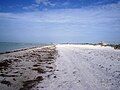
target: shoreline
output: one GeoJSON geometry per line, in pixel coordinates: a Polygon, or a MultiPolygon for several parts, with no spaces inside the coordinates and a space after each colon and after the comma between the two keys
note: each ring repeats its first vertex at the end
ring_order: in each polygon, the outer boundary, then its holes
{"type": "Polygon", "coordinates": [[[48,46],[50,45],[44,45],[40,46],[35,46],[22,48],[15,49],[6,51],[2,51],[1,50],[0,55],[3,54],[11,53],[16,52],[23,51],[36,48],[41,47],[48,46]]]}
{"type": "MultiPolygon", "coordinates": [[[[0,55],[2,54],[6,54],[16,52],[23,51],[36,48],[40,47],[49,46],[49,45],[45,45],[41,46],[35,46],[23,48],[15,49],[6,51],[2,51],[1,50],[0,55]]],[[[87,45],[98,46],[100,45],[98,44],[86,43],[63,43],[60,45],[87,45]]],[[[120,44],[110,44],[106,45],[101,45],[99,46],[109,47],[111,47],[115,49],[115,50],[119,50],[120,48],[120,44]]],[[[49,44],[51,45],[55,45],[53,44],[49,44]]],[[[59,45],[59,44],[58,43],[58,45],[59,45]]]]}
{"type": "Polygon", "coordinates": [[[27,50],[36,48],[38,47],[32,47],[28,48],[22,48],[13,50],[3,51],[5,52],[0,52],[0,54],[6,54],[16,52],[27,50]]]}

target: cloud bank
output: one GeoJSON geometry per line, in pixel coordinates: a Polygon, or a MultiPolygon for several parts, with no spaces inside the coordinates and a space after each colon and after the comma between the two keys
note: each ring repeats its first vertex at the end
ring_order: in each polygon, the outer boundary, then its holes
{"type": "MultiPolygon", "coordinates": [[[[5,41],[3,40],[10,41],[20,41],[24,40],[25,42],[27,41],[31,41],[31,42],[35,41],[46,42],[97,42],[103,40],[107,42],[120,42],[120,3],[116,3],[118,4],[110,4],[106,5],[89,7],[76,9],[58,9],[43,11],[26,12],[22,13],[0,13],[0,29],[2,33],[0,35],[0,41],[5,41]],[[9,38],[3,39],[5,38],[3,37],[11,37],[9,38]],[[18,33],[21,33],[18,35],[14,35],[18,33]],[[25,38],[25,39],[22,38],[26,37],[25,38]]],[[[39,4],[47,1],[49,0],[37,0],[35,1],[39,4]]]]}

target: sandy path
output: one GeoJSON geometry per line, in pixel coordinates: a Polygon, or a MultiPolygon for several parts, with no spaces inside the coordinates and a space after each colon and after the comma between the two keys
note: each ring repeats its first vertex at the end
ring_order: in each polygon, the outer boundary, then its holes
{"type": "MultiPolygon", "coordinates": [[[[82,45],[84,46],[78,45],[56,45],[57,48],[59,56],[55,62],[56,68],[53,74],[47,79],[42,82],[44,83],[41,83],[36,87],[40,90],[120,90],[120,51],[118,50],[114,50],[113,48],[107,47],[96,46],[92,46],[82,45]]],[[[35,88],[34,88],[35,90],[37,89],[35,88]]]]}

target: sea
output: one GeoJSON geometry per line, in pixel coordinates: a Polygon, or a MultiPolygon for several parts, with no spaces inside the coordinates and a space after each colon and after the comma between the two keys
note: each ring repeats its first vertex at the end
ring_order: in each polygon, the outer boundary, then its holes
{"type": "Polygon", "coordinates": [[[43,46],[48,45],[46,44],[45,44],[41,43],[43,44],[39,43],[22,43],[8,42],[0,42],[0,52],[4,52],[11,51],[19,49],[28,48],[40,46],[38,47],[43,46]]]}

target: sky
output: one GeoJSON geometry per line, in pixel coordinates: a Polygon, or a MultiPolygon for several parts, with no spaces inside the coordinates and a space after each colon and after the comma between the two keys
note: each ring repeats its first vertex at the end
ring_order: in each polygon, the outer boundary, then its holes
{"type": "Polygon", "coordinates": [[[103,41],[107,43],[120,43],[120,0],[0,0],[0,42],[24,42],[37,43],[35,42],[44,43],[97,43],[101,41],[103,41]]]}

